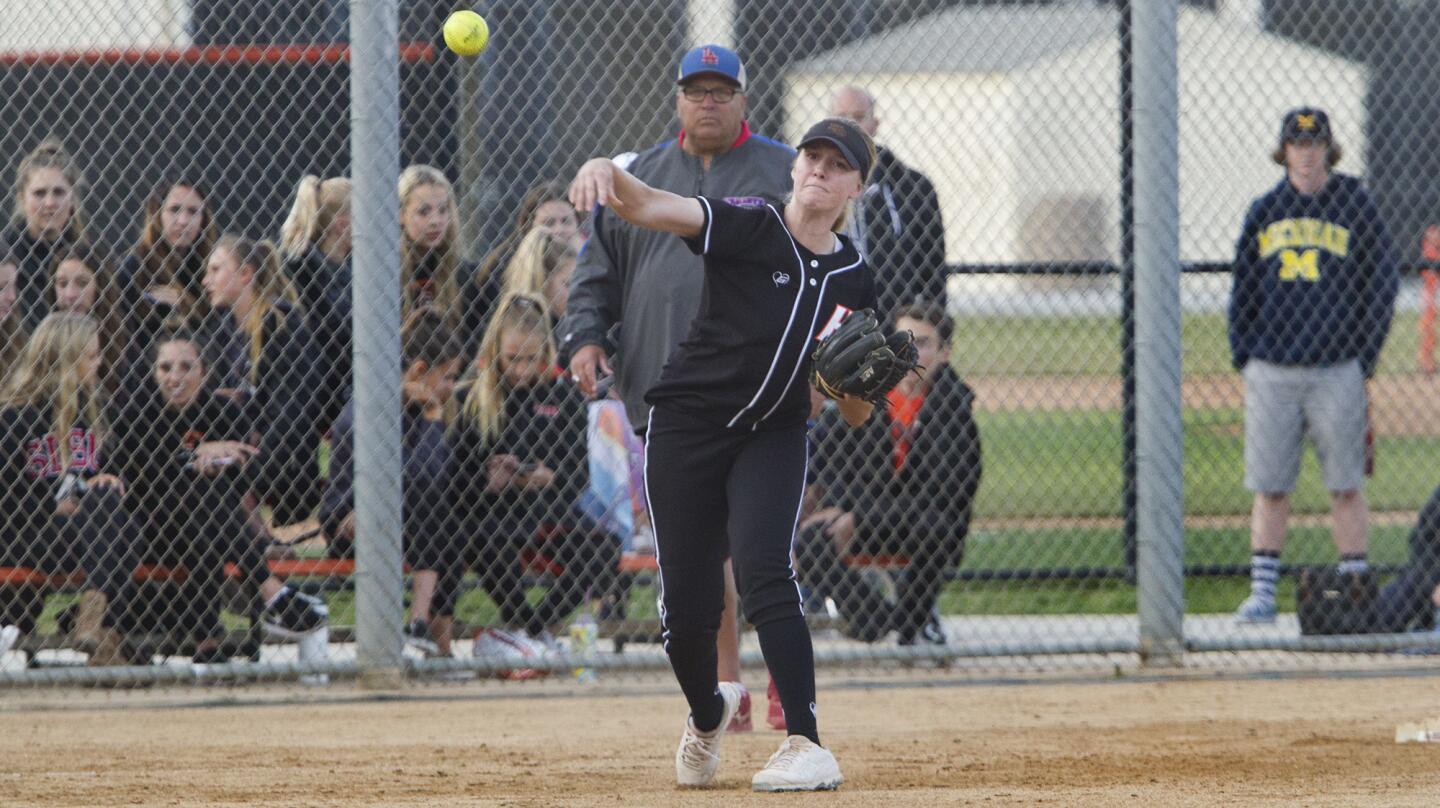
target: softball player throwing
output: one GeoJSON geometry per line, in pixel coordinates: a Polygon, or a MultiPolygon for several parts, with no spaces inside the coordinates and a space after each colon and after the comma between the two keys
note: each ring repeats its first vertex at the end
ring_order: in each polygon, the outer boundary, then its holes
{"type": "MultiPolygon", "coordinates": [[[[677,782],[690,787],[709,784],[718,766],[720,740],[739,702],[739,689],[717,680],[715,640],[723,605],[723,562],[729,549],[746,617],[756,627],[764,657],[778,688],[790,734],[751,783],[758,791],[811,791],[837,788],[844,779],[832,753],[820,745],[816,719],[813,651],[790,554],[806,478],[810,364],[815,345],[851,311],[875,306],[874,277],[842,230],[849,203],[861,195],[876,154],[871,140],[853,121],[825,119],[806,132],[791,170],[792,194],[785,206],[742,208],[704,197],[687,198],[652,188],[604,158],[591,159],[579,171],[570,188],[571,202],[582,211],[600,203],[633,225],[676,234],[705,259],[701,311],[645,399],[650,406],[644,474],[656,538],[663,643],[691,711],[676,756],[677,782]]],[[[838,405],[852,427],[867,419],[873,406],[865,399],[841,395],[838,405]]]]}

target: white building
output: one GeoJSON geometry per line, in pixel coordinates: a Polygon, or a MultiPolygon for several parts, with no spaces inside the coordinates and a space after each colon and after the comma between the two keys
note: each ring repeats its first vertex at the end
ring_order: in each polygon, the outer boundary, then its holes
{"type": "MultiPolygon", "coordinates": [[[[867,88],[878,98],[879,141],[935,181],[946,221],[950,262],[1006,262],[1028,260],[1115,260],[1118,256],[1120,144],[1117,13],[1111,8],[1078,4],[1041,7],[959,8],[933,14],[905,26],[794,64],[786,76],[785,107],[791,141],[826,111],[831,90],[849,83],[867,88]]],[[[1248,201],[1280,179],[1281,171],[1270,159],[1284,110],[1306,104],[1327,108],[1346,155],[1340,170],[1363,175],[1365,67],[1254,28],[1239,15],[1219,16],[1183,7],[1179,18],[1181,254],[1186,261],[1228,260],[1248,201]]]]}
{"type": "Polygon", "coordinates": [[[134,49],[180,47],[190,45],[188,30],[191,17],[191,0],[8,0],[0,5],[5,18],[0,24],[0,55],[52,51],[91,51],[105,49],[134,49]]]}

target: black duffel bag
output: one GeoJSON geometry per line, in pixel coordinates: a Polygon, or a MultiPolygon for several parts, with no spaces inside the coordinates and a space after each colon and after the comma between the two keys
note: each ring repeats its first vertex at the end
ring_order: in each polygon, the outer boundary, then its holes
{"type": "Polygon", "coordinates": [[[1302,635],[1334,635],[1370,633],[1374,631],[1374,611],[1378,588],[1378,580],[1375,573],[1368,570],[1361,572],[1341,572],[1334,566],[1302,567],[1297,574],[1297,614],[1302,635]]]}

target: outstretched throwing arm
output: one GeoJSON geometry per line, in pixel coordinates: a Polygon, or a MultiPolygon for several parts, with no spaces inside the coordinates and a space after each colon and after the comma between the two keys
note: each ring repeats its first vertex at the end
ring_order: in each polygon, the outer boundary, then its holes
{"type": "Polygon", "coordinates": [[[640,227],[673,233],[684,238],[699,236],[704,225],[704,214],[699,201],[654,188],[636,178],[607,158],[595,158],[586,162],[577,173],[569,188],[569,199],[577,210],[588,211],[596,205],[608,206],[611,211],[625,220],[640,227]]]}

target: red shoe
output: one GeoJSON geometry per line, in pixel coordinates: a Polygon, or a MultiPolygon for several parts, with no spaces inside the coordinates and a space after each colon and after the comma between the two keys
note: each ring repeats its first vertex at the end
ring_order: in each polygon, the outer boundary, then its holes
{"type": "Polygon", "coordinates": [[[787,728],[786,720],[775,683],[772,677],[769,683],[767,692],[768,706],[767,722],[770,728],[784,732],[787,728]]]}
{"type": "Polygon", "coordinates": [[[752,710],[751,696],[746,688],[741,684],[737,682],[733,684],[741,691],[741,699],[734,715],[727,729],[727,733],[740,733],[753,731],[752,710]]]}

